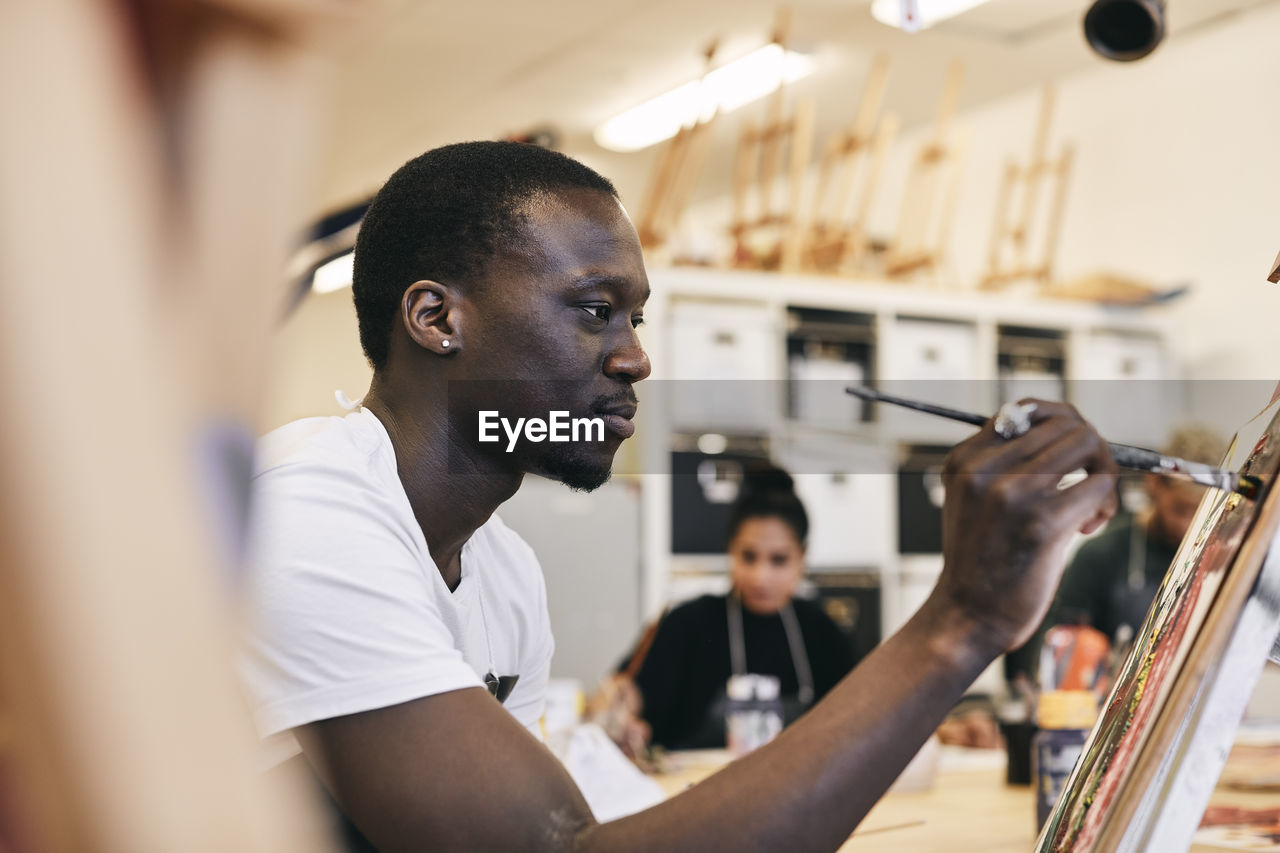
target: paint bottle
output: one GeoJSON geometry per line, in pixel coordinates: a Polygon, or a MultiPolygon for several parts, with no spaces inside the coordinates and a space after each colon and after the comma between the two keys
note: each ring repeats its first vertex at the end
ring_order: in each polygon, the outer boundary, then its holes
{"type": "Polygon", "coordinates": [[[1097,698],[1089,690],[1050,690],[1041,694],[1038,705],[1037,720],[1040,729],[1032,740],[1032,772],[1036,793],[1036,813],[1037,827],[1043,826],[1058,799],[1082,753],[1084,744],[1097,716],[1097,698]]]}
{"type": "Polygon", "coordinates": [[[768,675],[744,674],[731,676],[726,685],[728,701],[726,712],[726,738],[728,750],[736,759],[772,740],[783,728],[783,711],[780,695],[780,682],[777,677],[768,675]]]}

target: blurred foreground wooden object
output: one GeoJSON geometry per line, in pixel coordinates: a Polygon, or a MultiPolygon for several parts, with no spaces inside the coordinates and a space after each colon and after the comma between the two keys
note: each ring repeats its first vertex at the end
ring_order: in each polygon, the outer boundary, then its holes
{"type": "Polygon", "coordinates": [[[0,845],[8,853],[324,851],[330,848],[301,787],[257,775],[258,745],[234,671],[234,553],[270,331],[285,301],[282,264],[305,203],[316,133],[319,64],[306,47],[318,34],[347,25],[368,4],[351,0],[232,0],[144,3],[117,0],[47,0],[6,5],[0,33],[0,102],[8,118],[0,149],[0,393],[9,403],[0,422],[0,701],[7,735],[0,746],[0,845]]]}

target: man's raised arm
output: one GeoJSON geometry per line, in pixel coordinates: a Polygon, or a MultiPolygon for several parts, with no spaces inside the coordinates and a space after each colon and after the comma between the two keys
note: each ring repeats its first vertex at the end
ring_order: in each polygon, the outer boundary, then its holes
{"type": "Polygon", "coordinates": [[[640,814],[605,824],[596,824],[583,798],[557,760],[480,688],[464,689],[308,725],[297,732],[305,754],[353,822],[381,851],[458,850],[628,851],[641,850],[832,851],[839,846],[889,786],[970,683],[998,654],[1025,641],[1043,617],[1062,572],[1064,550],[1076,530],[1093,531],[1114,513],[1115,467],[1104,441],[1068,405],[1039,402],[1030,432],[1006,442],[988,425],[949,454],[945,475],[944,569],[930,598],[900,631],[883,643],[806,715],[773,741],[684,793],[640,814]],[[1057,488],[1061,477],[1082,468],[1089,476],[1067,489],[1057,488]]]}

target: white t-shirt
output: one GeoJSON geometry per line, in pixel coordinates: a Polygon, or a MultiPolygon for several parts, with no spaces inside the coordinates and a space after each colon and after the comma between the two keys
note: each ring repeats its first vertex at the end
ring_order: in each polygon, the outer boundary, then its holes
{"type": "MultiPolygon", "coordinates": [[[[537,735],[554,648],[541,569],[530,547],[494,514],[462,547],[460,585],[450,593],[433,561],[397,473],[393,447],[382,423],[365,408],[344,417],[308,418],[283,426],[261,440],[254,492],[249,569],[250,630],[242,667],[264,738],[310,722],[375,709],[461,688],[482,686],[491,661],[498,675],[520,676],[504,707],[525,727],[537,735]]],[[[297,751],[291,735],[272,750],[297,751]]]]}

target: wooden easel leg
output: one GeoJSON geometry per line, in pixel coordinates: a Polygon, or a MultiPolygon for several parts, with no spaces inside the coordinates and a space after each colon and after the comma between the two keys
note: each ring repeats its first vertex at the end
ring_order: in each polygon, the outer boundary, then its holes
{"type": "Polygon", "coordinates": [[[937,231],[931,254],[932,258],[931,266],[940,267],[945,254],[947,244],[954,221],[962,180],[964,162],[967,155],[968,137],[967,132],[959,132],[949,150],[949,165],[950,173],[946,193],[942,201],[937,231]]]}
{"type": "Polygon", "coordinates": [[[806,99],[797,106],[791,138],[790,165],[788,177],[789,191],[788,207],[784,222],[781,269],[790,273],[800,269],[804,236],[807,223],[803,214],[803,196],[805,175],[811,155],[815,107],[812,100],[806,99]]]}
{"type": "Polygon", "coordinates": [[[1010,158],[1006,163],[997,197],[988,257],[988,271],[983,285],[995,286],[1001,278],[1003,268],[1001,263],[1004,244],[1008,234],[1008,213],[1012,192],[1018,178],[1019,170],[1015,162],[1010,158]]]}
{"type": "Polygon", "coordinates": [[[1056,257],[1056,253],[1064,218],[1068,184],[1074,160],[1074,147],[1066,146],[1060,156],[1053,178],[1056,183],[1053,203],[1047,225],[1045,242],[1042,257],[1040,278],[1043,284],[1048,284],[1052,278],[1056,257]]]}
{"type": "Polygon", "coordinates": [[[900,121],[896,115],[887,115],[881,121],[873,139],[870,159],[858,206],[855,212],[846,242],[843,255],[839,263],[841,269],[850,270],[860,264],[866,255],[869,247],[868,228],[871,208],[888,153],[896,136],[900,121]]]}
{"type": "Polygon", "coordinates": [[[749,225],[749,193],[757,175],[758,137],[755,127],[749,123],[744,123],[735,157],[733,188],[733,216],[730,230],[735,242],[733,266],[744,266],[752,253],[747,240],[749,225]]]}

